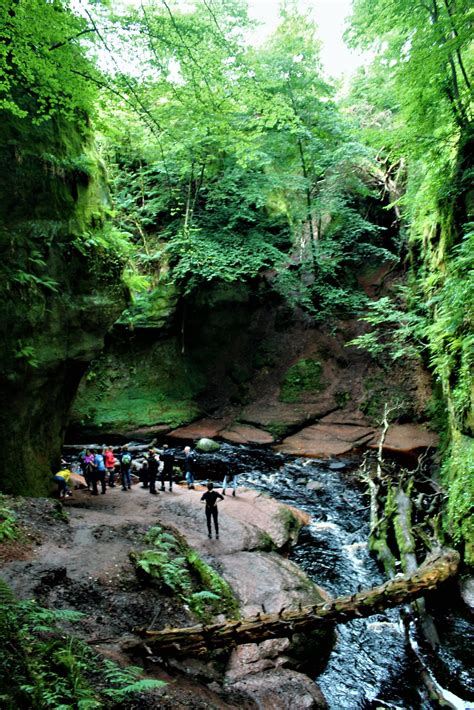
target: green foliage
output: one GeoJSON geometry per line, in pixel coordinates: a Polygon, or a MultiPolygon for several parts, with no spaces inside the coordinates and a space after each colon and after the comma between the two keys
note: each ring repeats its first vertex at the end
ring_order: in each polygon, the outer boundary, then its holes
{"type": "Polygon", "coordinates": [[[137,554],[133,554],[132,559],[137,567],[159,582],[165,590],[182,599],[198,617],[207,620],[215,613],[219,612],[235,617],[238,613],[238,605],[229,585],[182,540],[169,533],[165,532],[161,527],[155,526],[149,530],[145,538],[146,542],[154,546],[150,549],[145,550],[137,554]]]}
{"type": "Polygon", "coordinates": [[[242,3],[227,2],[213,6],[198,1],[191,10],[154,6],[118,11],[111,19],[99,13],[97,18],[111,62],[117,68],[116,54],[134,54],[130,72],[114,71],[108,81],[109,94],[105,93],[102,117],[102,144],[111,179],[118,229],[129,234],[134,246],[131,270],[148,278],[148,291],[140,295],[123,320],[133,326],[161,320],[154,307],[155,290],[176,283],[185,294],[195,294],[208,282],[243,282],[272,269],[271,285],[285,300],[321,320],[352,313],[366,301],[351,271],[368,259],[387,260],[395,257],[384,245],[384,235],[367,216],[366,201],[376,198],[368,174],[374,156],[350,136],[348,123],[331,100],[335,90],[322,79],[315,25],[306,16],[288,8],[282,11],[280,26],[264,47],[249,50],[244,35],[248,23],[242,3]]]}
{"type": "Polygon", "coordinates": [[[5,710],[17,708],[36,708],[56,710],[91,710],[108,707],[111,702],[119,702],[132,694],[165,685],[162,681],[137,680],[142,670],[134,667],[121,669],[111,662],[100,658],[83,641],[61,633],[61,624],[78,622],[84,615],[68,610],[51,610],[40,607],[33,601],[17,601],[6,583],[0,579],[0,630],[1,634],[0,673],[0,702],[5,710]]]}
{"type": "Polygon", "coordinates": [[[445,520],[445,528],[455,542],[465,544],[465,559],[467,564],[474,565],[474,518],[472,509],[474,500],[474,443],[472,439],[457,432],[453,432],[451,445],[442,467],[442,477],[449,494],[447,506],[447,516],[445,520]]]}
{"type": "Polygon", "coordinates": [[[166,682],[153,679],[139,679],[144,669],[136,666],[129,666],[125,668],[121,668],[111,661],[104,659],[103,664],[103,676],[108,686],[101,693],[108,698],[114,703],[119,703],[136,694],[159,688],[166,686],[166,682]]]}
{"type": "Polygon", "coordinates": [[[452,407],[453,422],[459,430],[464,427],[472,410],[472,373],[474,369],[474,313],[473,309],[474,299],[474,223],[467,225],[467,231],[461,243],[452,249],[445,273],[440,278],[437,287],[432,287],[429,305],[434,315],[433,319],[424,331],[429,341],[431,365],[442,386],[443,392],[452,407]]]}
{"type": "MultiPolygon", "coordinates": [[[[396,377],[391,377],[392,365],[385,363],[385,367],[380,369],[379,372],[365,378],[363,382],[364,398],[360,406],[361,411],[371,419],[374,425],[379,425],[383,418],[385,405],[389,408],[397,419],[416,421],[420,415],[410,391],[405,385],[401,384],[399,370],[396,377]]],[[[410,360],[407,359],[403,364],[404,368],[411,367],[410,360]]]]}
{"type": "Polygon", "coordinates": [[[12,510],[2,505],[1,504],[1,496],[0,498],[0,542],[7,540],[13,540],[21,537],[21,531],[16,521],[16,515],[12,510]]]}
{"type": "Polygon", "coordinates": [[[473,246],[472,221],[472,134],[473,118],[472,87],[474,63],[472,26],[473,8],[467,0],[421,3],[397,0],[388,4],[380,0],[356,0],[349,35],[353,44],[372,48],[377,56],[370,70],[361,72],[355,83],[353,97],[357,103],[356,113],[361,132],[375,146],[380,146],[380,164],[385,183],[405,220],[411,270],[409,290],[403,307],[386,303],[388,326],[384,323],[383,300],[366,319],[379,329],[355,341],[377,354],[387,350],[397,357],[418,353],[427,355],[436,380],[436,401],[429,406],[437,414],[437,424],[445,430],[444,442],[450,442],[443,466],[443,475],[447,490],[446,524],[452,537],[460,544],[464,543],[466,560],[473,561],[472,541],[472,441],[467,435],[473,432],[472,370],[473,366],[472,306],[473,300],[473,246]]]}
{"type": "MultiPolygon", "coordinates": [[[[370,324],[375,329],[352,340],[346,344],[365,349],[376,357],[387,355],[394,361],[404,358],[419,358],[426,345],[423,339],[426,334],[426,315],[419,312],[424,306],[419,306],[417,310],[409,310],[403,303],[397,302],[389,296],[385,296],[367,305],[367,312],[359,319],[370,324]]],[[[407,292],[402,289],[402,294],[407,292]]]]}
{"type": "Polygon", "coordinates": [[[59,0],[48,2],[41,0],[3,0],[0,10],[0,109],[21,118],[30,117],[34,123],[40,123],[59,113],[70,120],[77,121],[80,116],[85,121],[85,114],[91,112],[95,91],[94,84],[87,78],[95,75],[95,70],[85,54],[84,41],[94,35],[85,20],[74,14],[66,3],[59,0]],[[19,93],[18,85],[23,89],[19,93]]]}
{"type": "Polygon", "coordinates": [[[322,364],[315,359],[302,359],[289,368],[285,374],[281,384],[279,399],[284,402],[292,403],[298,402],[301,396],[305,392],[319,392],[326,386],[321,382],[322,364]]]}

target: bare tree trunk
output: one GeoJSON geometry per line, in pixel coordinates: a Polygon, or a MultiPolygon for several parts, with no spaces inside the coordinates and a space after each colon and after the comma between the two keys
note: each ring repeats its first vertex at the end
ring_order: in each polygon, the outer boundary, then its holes
{"type": "MultiPolygon", "coordinates": [[[[212,649],[230,649],[240,644],[260,642],[270,638],[290,637],[298,633],[306,633],[329,624],[344,623],[355,618],[366,617],[392,606],[396,606],[413,600],[429,589],[433,589],[458,571],[459,554],[452,550],[445,550],[434,557],[430,557],[412,575],[400,575],[379,586],[353,595],[340,597],[327,602],[301,608],[297,611],[282,611],[272,614],[259,614],[254,617],[209,625],[200,625],[184,628],[168,628],[158,631],[145,630],[143,644],[154,653],[186,656],[209,653],[212,649]]],[[[126,647],[132,647],[129,641],[126,647]]]]}

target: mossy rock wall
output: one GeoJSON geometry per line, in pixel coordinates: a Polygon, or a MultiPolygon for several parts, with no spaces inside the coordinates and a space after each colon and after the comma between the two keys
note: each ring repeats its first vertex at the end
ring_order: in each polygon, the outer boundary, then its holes
{"type": "Polygon", "coordinates": [[[452,187],[447,197],[443,186],[440,200],[429,210],[429,218],[418,229],[415,221],[411,242],[414,270],[421,296],[431,306],[427,334],[431,365],[436,379],[435,398],[433,405],[440,429],[444,429],[442,476],[447,493],[446,509],[443,519],[445,532],[464,550],[464,560],[474,566],[474,547],[473,543],[474,523],[474,391],[473,387],[474,353],[472,328],[474,284],[473,278],[474,204],[472,185],[472,174],[474,167],[474,131],[469,126],[460,140],[457,160],[452,173],[445,181],[452,187]],[[417,253],[422,243],[419,259],[417,253]]]}
{"type": "Polygon", "coordinates": [[[155,427],[176,427],[191,421],[199,415],[199,408],[195,400],[203,381],[198,373],[193,369],[181,352],[179,341],[176,336],[151,342],[134,334],[131,338],[121,336],[113,339],[105,353],[93,361],[81,385],[71,413],[71,430],[79,430],[82,435],[89,433],[93,436],[98,433],[123,435],[132,434],[155,427]]]}
{"type": "Polygon", "coordinates": [[[3,407],[0,414],[1,490],[13,493],[42,494],[50,490],[52,472],[58,466],[67,413],[81,378],[89,362],[103,346],[104,335],[125,306],[124,292],[120,283],[122,267],[119,257],[106,249],[104,217],[109,206],[105,176],[85,127],[80,128],[62,119],[50,119],[37,126],[29,120],[2,114],[0,118],[0,222],[2,321],[0,340],[0,383],[3,407]]]}
{"type": "Polygon", "coordinates": [[[149,435],[186,424],[225,402],[239,402],[246,397],[246,386],[254,371],[254,355],[263,332],[268,329],[271,319],[254,286],[210,287],[190,302],[181,300],[176,310],[173,324],[166,329],[136,328],[132,331],[118,324],[109,338],[105,352],[91,364],[81,384],[71,412],[70,437],[105,434],[130,435],[149,435]]]}

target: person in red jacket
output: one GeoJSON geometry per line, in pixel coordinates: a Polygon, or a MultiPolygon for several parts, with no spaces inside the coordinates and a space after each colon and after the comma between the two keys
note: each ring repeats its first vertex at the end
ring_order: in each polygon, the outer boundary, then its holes
{"type": "Polygon", "coordinates": [[[109,487],[115,487],[115,470],[116,460],[114,456],[113,449],[114,448],[110,447],[105,450],[104,458],[105,462],[105,467],[107,471],[109,478],[109,487]]]}

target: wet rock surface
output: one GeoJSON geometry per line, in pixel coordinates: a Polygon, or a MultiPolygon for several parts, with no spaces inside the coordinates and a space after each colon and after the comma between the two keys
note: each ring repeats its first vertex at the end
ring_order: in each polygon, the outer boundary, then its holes
{"type": "MultiPolygon", "coordinates": [[[[143,537],[149,527],[158,524],[178,531],[194,549],[230,583],[240,601],[243,614],[320,601],[325,595],[292,563],[273,550],[285,547],[296,535],[297,528],[310,518],[254,491],[239,490],[236,497],[228,496],[219,503],[221,540],[208,540],[203,505],[200,500],[204,488],[198,485],[194,491],[175,486],[173,491],[154,496],[137,484],[125,493],[120,488],[108,489],[106,495],[94,497],[86,490],[80,488],[60,506],[46,499],[20,499],[17,506],[18,521],[35,535],[23,543],[22,555],[3,563],[2,576],[19,598],[33,598],[46,607],[75,609],[85,614],[80,626],[68,630],[85,638],[98,652],[128,663],[141,659],[127,657],[127,638],[134,636],[134,629],[192,625],[196,620],[179,599],[164,594],[152,585],[145,586],[137,579],[128,553],[144,546],[143,537]]],[[[163,690],[153,694],[160,707],[263,707],[286,708],[295,694],[311,698],[308,687],[314,685],[305,675],[295,672],[291,682],[291,695],[282,691],[274,697],[274,680],[266,679],[266,671],[280,666],[276,646],[268,643],[260,648],[255,644],[262,664],[250,688],[241,686],[245,672],[228,675],[222,662],[218,674],[200,664],[192,675],[192,660],[170,667],[156,659],[143,659],[151,676],[174,681],[163,690]],[[184,699],[181,683],[189,684],[192,679],[196,686],[193,700],[184,699]],[[203,683],[217,685],[214,690],[203,687],[203,683]]]]}

